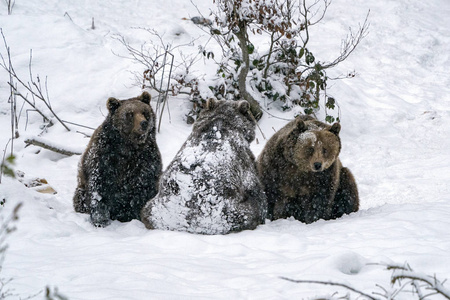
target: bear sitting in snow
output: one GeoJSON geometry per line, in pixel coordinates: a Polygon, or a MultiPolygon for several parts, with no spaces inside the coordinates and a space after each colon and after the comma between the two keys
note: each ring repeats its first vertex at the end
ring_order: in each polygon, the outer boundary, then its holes
{"type": "Polygon", "coordinates": [[[93,134],[79,164],[78,183],[73,200],[75,212],[90,213],[92,222],[95,226],[102,227],[108,225],[112,219],[125,222],[140,218],[140,211],[148,200],[156,195],[162,167],[161,155],[156,143],[155,132],[155,115],[150,105],[150,95],[145,91],[141,96],[125,100],[109,98],[107,102],[108,114],[105,120],[93,134]]]}
{"type": "Polygon", "coordinates": [[[249,104],[245,101],[221,101],[209,100],[194,125],[193,131],[161,177],[158,195],[147,203],[143,209],[141,218],[147,228],[183,231],[202,234],[224,234],[249,229],[253,229],[264,222],[266,214],[267,204],[266,197],[257,175],[255,158],[249,147],[255,136],[255,123],[249,111],[249,104]]]}
{"type": "Polygon", "coordinates": [[[343,167],[338,157],[341,147],[341,142],[339,136],[340,124],[327,125],[309,116],[300,116],[275,133],[268,142],[258,158],[257,164],[259,175],[268,199],[268,216],[273,219],[292,217],[305,223],[311,223],[319,219],[334,219],[358,210],[359,206],[358,192],[355,180],[349,169],[343,167]]]}

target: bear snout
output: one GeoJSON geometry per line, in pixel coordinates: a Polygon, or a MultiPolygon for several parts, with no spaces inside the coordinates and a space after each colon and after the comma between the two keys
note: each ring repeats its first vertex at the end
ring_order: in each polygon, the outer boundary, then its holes
{"type": "Polygon", "coordinates": [[[313,167],[315,172],[316,171],[321,171],[322,167],[322,163],[320,162],[314,162],[313,167]]]}
{"type": "Polygon", "coordinates": [[[146,131],[148,129],[149,123],[147,120],[143,120],[142,122],[141,120],[140,126],[141,130],[146,131]]]}

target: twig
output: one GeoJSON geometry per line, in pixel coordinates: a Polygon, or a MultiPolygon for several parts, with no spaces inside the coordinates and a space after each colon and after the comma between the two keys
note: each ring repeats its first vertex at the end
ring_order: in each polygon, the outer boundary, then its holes
{"type": "Polygon", "coordinates": [[[322,68],[325,69],[331,68],[335,66],[345,60],[349,57],[351,53],[353,53],[356,48],[365,37],[367,36],[369,27],[368,19],[370,14],[370,10],[369,10],[364,21],[363,25],[360,26],[356,34],[354,34],[351,30],[346,39],[342,41],[341,54],[333,62],[326,64],[322,65],[322,68]]]}
{"type": "Polygon", "coordinates": [[[257,121],[253,115],[253,114],[250,109],[248,112],[250,115],[255,124],[258,128],[264,140],[266,140],[266,138],[264,134],[257,121]]]}
{"type": "Polygon", "coordinates": [[[65,123],[80,127],[86,128],[89,129],[94,130],[97,128],[88,127],[90,126],[83,125],[76,123],[67,121],[65,120],[61,120],[65,123]]]}
{"type": "Polygon", "coordinates": [[[92,136],[80,131],[76,131],[76,133],[82,134],[84,137],[89,138],[92,136]]]}
{"type": "Polygon", "coordinates": [[[261,107],[261,108],[264,112],[272,117],[282,120],[288,121],[292,121],[294,119],[289,119],[276,116],[268,112],[268,111],[261,107]]]}
{"type": "MultiPolygon", "coordinates": [[[[14,133],[15,129],[17,130],[15,119],[17,122],[17,118],[15,118],[16,114],[16,97],[14,93],[14,89],[11,85],[10,88],[10,96],[9,101],[10,99],[11,113],[11,155],[13,154],[14,144],[14,133]]],[[[10,54],[10,49],[11,48],[7,47],[8,63],[8,70],[11,70],[12,66],[10,54]]],[[[13,85],[13,78],[11,74],[9,74],[10,76],[10,81],[13,85]]]]}
{"type": "MultiPolygon", "coordinates": [[[[6,154],[7,149],[9,144],[11,140],[12,139],[9,139],[5,146],[3,153],[2,161],[0,165],[0,183],[1,185],[3,175],[4,167],[4,165],[6,154]]],[[[1,267],[0,269],[1,271],[1,267]]]]}
{"type": "Polygon", "coordinates": [[[65,11],[64,16],[67,16],[70,20],[70,21],[74,22],[73,21],[68,12],[66,12],[65,11]]]}
{"type": "MultiPolygon", "coordinates": [[[[47,97],[43,95],[39,76],[36,76],[37,84],[33,77],[31,65],[32,65],[32,50],[30,50],[29,73],[31,82],[25,83],[17,74],[12,64],[7,65],[4,58],[0,53],[1,60],[0,65],[10,76],[10,78],[14,78],[18,83],[30,93],[33,99],[36,98],[42,101],[51,113],[61,124],[67,131],[71,130],[65,125],[53,110],[50,103],[48,95],[47,82],[47,78],[45,83],[46,93],[47,97]]],[[[36,110],[46,121],[52,124],[51,119],[42,112],[41,110],[37,109],[36,105],[21,94],[11,81],[7,83],[13,90],[14,88],[14,93],[20,97],[36,110]]],[[[8,59],[11,61],[9,47],[2,29],[0,27],[0,32],[4,41],[4,45],[7,50],[8,59]]]]}
{"type": "MultiPolygon", "coordinates": [[[[50,118],[46,116],[43,112],[36,107],[34,103],[33,103],[25,96],[20,93],[16,90],[15,91],[15,95],[20,97],[21,98],[27,103],[34,108],[33,109],[33,110],[40,114],[43,117],[44,121],[48,122],[50,126],[54,125],[50,118]]],[[[9,85],[15,89],[15,87],[8,82],[9,85]]]]}
{"type": "MultiPolygon", "coordinates": [[[[428,289],[435,291],[443,296],[447,299],[450,299],[450,290],[446,289],[440,281],[435,277],[424,275],[419,274],[413,271],[398,268],[392,275],[391,282],[394,283],[403,279],[408,279],[412,280],[414,287],[419,286],[414,282],[417,281],[423,282],[428,285],[428,289]]],[[[423,295],[420,299],[424,299],[423,295]]]]}
{"type": "MultiPolygon", "coordinates": [[[[167,51],[166,50],[166,55],[169,54],[172,58],[171,62],[170,67],[169,73],[167,86],[166,90],[164,94],[164,100],[160,115],[158,127],[158,132],[160,132],[160,128],[163,114],[166,103],[168,98],[168,94],[169,88],[173,65],[174,59],[174,55],[171,53],[167,51]]],[[[162,77],[161,82],[161,86],[162,84],[164,74],[165,66],[166,63],[165,62],[166,57],[165,55],[164,61],[164,65],[162,77]]],[[[169,112],[169,116],[170,118],[170,114],[169,112]]],[[[159,103],[159,98],[158,101],[159,103]]]]}
{"type": "Polygon", "coordinates": [[[5,1],[7,5],[8,15],[11,15],[12,13],[13,8],[15,4],[15,0],[5,0],[5,1]]]}

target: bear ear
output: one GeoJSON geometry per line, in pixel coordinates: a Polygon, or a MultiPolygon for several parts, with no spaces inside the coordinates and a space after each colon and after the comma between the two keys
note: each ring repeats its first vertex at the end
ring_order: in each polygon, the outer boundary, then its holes
{"type": "Polygon", "coordinates": [[[336,135],[338,135],[340,131],[341,128],[340,123],[336,123],[338,122],[334,123],[331,127],[329,131],[336,135]]]}
{"type": "Polygon", "coordinates": [[[120,106],[121,104],[119,100],[113,97],[110,97],[107,101],[107,107],[110,113],[114,113],[120,106]]]}
{"type": "Polygon", "coordinates": [[[209,98],[206,103],[205,109],[208,110],[212,110],[216,108],[217,106],[217,101],[212,98],[209,98]]]}
{"type": "Polygon", "coordinates": [[[294,139],[302,133],[306,131],[307,130],[307,126],[306,125],[302,119],[297,117],[295,120],[295,124],[290,134],[288,135],[296,137],[294,139]]]}
{"type": "Polygon", "coordinates": [[[307,127],[304,121],[300,118],[296,118],[296,123],[295,127],[299,134],[300,133],[301,133],[307,130],[307,127]]]}
{"type": "Polygon", "coordinates": [[[151,96],[148,92],[144,91],[139,98],[140,98],[140,100],[144,103],[149,104],[151,100],[151,96]]]}
{"type": "Polygon", "coordinates": [[[238,109],[242,114],[246,114],[249,110],[250,109],[250,105],[246,100],[242,100],[238,102],[238,109]]]}

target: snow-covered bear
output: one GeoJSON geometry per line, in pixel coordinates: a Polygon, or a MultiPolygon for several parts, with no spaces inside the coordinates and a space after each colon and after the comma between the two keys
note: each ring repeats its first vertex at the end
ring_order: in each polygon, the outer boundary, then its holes
{"type": "Polygon", "coordinates": [[[334,219],[358,210],[359,206],[359,200],[356,182],[350,170],[342,166],[338,156],[341,149],[341,142],[339,137],[340,123],[329,125],[316,120],[309,116],[299,116],[277,132],[272,137],[265,146],[257,161],[259,174],[268,199],[268,214],[271,219],[286,218],[291,216],[305,223],[310,223],[320,219],[334,219]]]}
{"type": "Polygon", "coordinates": [[[78,183],[73,200],[75,212],[90,213],[92,222],[95,226],[102,227],[108,225],[112,219],[124,222],[134,219],[140,219],[140,211],[148,200],[156,195],[158,187],[158,182],[162,169],[161,155],[155,139],[155,115],[150,105],[150,95],[145,91],[141,96],[125,100],[109,98],[107,102],[108,114],[105,120],[94,132],[79,164],[78,183]]]}
{"type": "Polygon", "coordinates": [[[255,158],[249,147],[255,136],[255,123],[249,111],[249,105],[247,101],[218,101],[210,99],[193,127],[193,131],[161,177],[158,195],[146,204],[142,211],[141,219],[148,229],[160,229],[182,231],[203,234],[225,234],[255,228],[265,220],[267,205],[266,197],[257,175],[255,158]]]}

